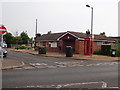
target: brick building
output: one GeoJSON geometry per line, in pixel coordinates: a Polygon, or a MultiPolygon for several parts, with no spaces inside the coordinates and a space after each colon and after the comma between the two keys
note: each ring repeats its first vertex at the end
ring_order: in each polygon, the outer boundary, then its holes
{"type": "MultiPolygon", "coordinates": [[[[36,35],[36,36],[35,40],[37,44],[36,45],[37,47],[41,47],[43,46],[47,47],[47,51],[60,52],[65,52],[66,48],[66,46],[72,46],[74,53],[79,54],[84,54],[84,46],[85,48],[84,38],[86,37],[86,33],[82,33],[78,32],[67,31],[67,32],[58,33],[44,34],[40,36],[41,35],[36,35]]],[[[92,51],[101,49],[101,45],[104,44],[111,44],[115,42],[115,41],[110,38],[106,36],[100,35],[94,35],[93,43],[93,47],[92,51]]]]}
{"type": "Polygon", "coordinates": [[[120,36],[116,37],[111,37],[109,38],[116,39],[120,39],[120,36]]]}

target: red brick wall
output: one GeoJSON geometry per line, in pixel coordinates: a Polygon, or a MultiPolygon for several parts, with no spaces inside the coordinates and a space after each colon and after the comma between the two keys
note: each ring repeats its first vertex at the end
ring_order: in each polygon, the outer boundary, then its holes
{"type": "Polygon", "coordinates": [[[75,53],[78,54],[79,54],[79,41],[77,39],[75,42],[75,53]]]}
{"type": "Polygon", "coordinates": [[[63,41],[61,39],[58,43],[58,49],[59,52],[63,52],[63,47],[62,49],[63,45],[63,41]],[[60,50],[59,48],[60,46],[61,48],[60,50]]]}
{"type": "MultiPolygon", "coordinates": [[[[64,52],[64,49],[67,44],[65,44],[61,39],[57,44],[58,47],[54,48],[56,47],[53,48],[52,46],[51,48],[49,42],[42,42],[43,47],[44,46],[47,46],[47,51],[60,52],[64,52]],[[59,46],[61,46],[61,50],[60,51],[59,46]]],[[[73,42],[71,45],[73,44],[73,46],[75,49],[75,53],[78,54],[84,54],[84,41],[76,40],[74,44],[73,42]]],[[[99,42],[93,42],[93,52],[96,50],[100,50],[101,48],[101,44],[103,43],[99,44],[97,43],[99,42]]],[[[52,42],[52,41],[51,40],[51,42],[52,42]]],[[[105,43],[105,42],[104,41],[104,43],[105,43]]]]}
{"type": "Polygon", "coordinates": [[[100,50],[101,49],[101,45],[99,44],[96,43],[98,42],[93,42],[93,52],[96,50],[100,50]]]}
{"type": "Polygon", "coordinates": [[[54,52],[59,52],[59,49],[57,48],[48,47],[47,50],[47,51],[54,52]]]}
{"type": "Polygon", "coordinates": [[[79,54],[84,54],[84,41],[79,41],[79,54]]]}
{"type": "Polygon", "coordinates": [[[101,45],[104,44],[113,44],[109,42],[93,42],[93,52],[96,50],[101,50],[101,45]],[[99,43],[99,44],[98,45],[98,43],[99,43]]]}
{"type": "MultiPolygon", "coordinates": [[[[78,54],[84,54],[84,41],[80,41],[76,40],[75,45],[75,53],[78,54]]],[[[96,50],[100,50],[101,49],[101,45],[97,45],[97,42],[93,42],[93,52],[96,50]]]]}
{"type": "Polygon", "coordinates": [[[84,41],[80,41],[76,40],[75,45],[75,53],[78,54],[84,54],[84,41]]]}
{"type": "Polygon", "coordinates": [[[45,46],[48,52],[49,51],[58,52],[59,50],[59,48],[58,47],[54,48],[56,47],[50,47],[52,46],[48,43],[52,42],[50,43],[54,42],[52,41],[47,42],[49,41],[43,41],[41,45],[41,46],[45,46]]]}

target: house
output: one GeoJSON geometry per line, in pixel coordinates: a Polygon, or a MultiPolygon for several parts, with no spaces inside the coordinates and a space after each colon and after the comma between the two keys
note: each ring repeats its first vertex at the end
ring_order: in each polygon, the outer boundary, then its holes
{"type": "Polygon", "coordinates": [[[120,39],[120,36],[116,37],[111,37],[109,38],[116,39],[120,39]]]}
{"type": "MultiPolygon", "coordinates": [[[[60,52],[65,52],[66,48],[66,46],[71,46],[73,49],[74,53],[79,54],[84,54],[85,52],[85,46],[86,48],[85,41],[86,33],[76,32],[70,31],[66,31],[68,32],[54,33],[48,34],[38,35],[40,34],[36,35],[35,42],[36,40],[36,46],[39,47],[45,46],[47,49],[47,51],[60,52]]],[[[94,35],[94,38],[92,44],[93,47],[92,50],[93,53],[96,49],[97,50],[101,49],[101,45],[104,44],[111,44],[115,42],[114,40],[106,36],[100,35],[94,35]]]]}

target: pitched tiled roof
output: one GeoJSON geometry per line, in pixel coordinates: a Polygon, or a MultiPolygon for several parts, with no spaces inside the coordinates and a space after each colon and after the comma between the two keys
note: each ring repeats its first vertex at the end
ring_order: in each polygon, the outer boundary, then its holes
{"type": "Polygon", "coordinates": [[[116,39],[120,39],[120,36],[116,37],[110,37],[108,38],[116,39]]]}
{"type": "MultiPolygon", "coordinates": [[[[62,36],[66,33],[68,32],[74,35],[79,38],[84,38],[86,35],[86,33],[76,32],[71,31],[67,31],[67,32],[58,33],[44,34],[41,36],[36,38],[37,41],[40,41],[38,40],[43,41],[52,41],[56,40],[62,36]]],[[[113,40],[113,39],[106,36],[100,35],[94,35],[94,39],[101,40],[113,40]]]]}
{"type": "Polygon", "coordinates": [[[57,38],[58,38],[64,34],[65,33],[67,32],[63,32],[61,33],[54,33],[48,34],[44,34],[41,36],[36,38],[37,42],[39,40],[44,41],[48,41],[46,40],[50,41],[57,40],[57,38]]]}
{"type": "MultiPolygon", "coordinates": [[[[101,40],[114,40],[106,36],[100,35],[95,34],[94,37],[94,39],[101,40]]],[[[84,38],[86,35],[86,33],[74,32],[69,32],[80,38],[84,38]]]]}

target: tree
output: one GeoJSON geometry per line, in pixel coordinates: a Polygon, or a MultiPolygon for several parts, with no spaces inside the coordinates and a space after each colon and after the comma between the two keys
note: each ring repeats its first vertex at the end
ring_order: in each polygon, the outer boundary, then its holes
{"type": "Polygon", "coordinates": [[[24,30],[20,35],[22,42],[22,44],[28,44],[29,38],[27,34],[26,32],[25,34],[24,30]]]}
{"type": "Polygon", "coordinates": [[[48,31],[47,35],[48,34],[51,34],[52,32],[53,31],[48,31]]]}
{"type": "Polygon", "coordinates": [[[90,33],[89,28],[86,32],[86,37],[90,37],[90,33]]]}
{"type": "Polygon", "coordinates": [[[22,40],[20,36],[15,36],[17,37],[13,37],[13,44],[22,44],[22,40]]]}
{"type": "Polygon", "coordinates": [[[105,33],[106,32],[102,32],[102,33],[99,34],[105,36],[106,36],[105,33]]]}
{"type": "Polygon", "coordinates": [[[115,38],[117,47],[116,50],[116,56],[120,57],[120,39],[116,39],[115,38]]]}
{"type": "Polygon", "coordinates": [[[31,42],[32,44],[33,38],[34,37],[30,38],[29,37],[29,42],[31,42]]]}
{"type": "Polygon", "coordinates": [[[116,44],[120,44],[120,39],[114,39],[116,40],[116,44]]]}
{"type": "Polygon", "coordinates": [[[3,38],[6,43],[8,47],[11,47],[11,45],[13,42],[13,37],[11,33],[7,32],[6,35],[3,36],[3,38]]]}

